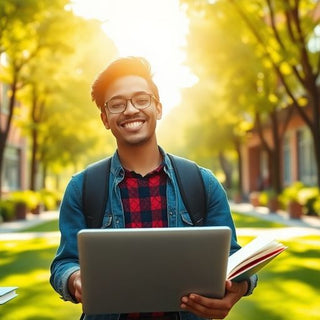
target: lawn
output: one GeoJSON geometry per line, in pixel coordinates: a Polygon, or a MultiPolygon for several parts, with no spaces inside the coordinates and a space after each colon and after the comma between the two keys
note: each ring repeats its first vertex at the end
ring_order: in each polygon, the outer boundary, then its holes
{"type": "MultiPolygon", "coordinates": [[[[249,320],[261,319],[276,320],[283,319],[287,320],[300,319],[317,320],[320,316],[318,298],[320,294],[320,279],[319,275],[320,263],[319,251],[320,241],[320,236],[310,236],[306,237],[297,237],[284,242],[290,248],[259,273],[260,283],[253,296],[244,298],[235,307],[227,318],[229,320],[249,320]]],[[[49,265],[58,245],[59,239],[54,237],[29,240],[0,241],[0,286],[10,286],[15,285],[19,286],[17,297],[6,304],[0,306],[0,319],[5,320],[20,320],[79,319],[81,312],[81,307],[61,300],[48,283],[49,273],[49,265]]],[[[243,227],[270,227],[269,222],[262,222],[258,219],[235,214],[236,225],[243,227]]],[[[36,227],[36,231],[55,231],[57,226],[56,220],[36,227]]],[[[239,237],[239,241],[243,245],[249,241],[251,237],[239,237]]],[[[33,227],[27,231],[35,231],[33,227]]]]}

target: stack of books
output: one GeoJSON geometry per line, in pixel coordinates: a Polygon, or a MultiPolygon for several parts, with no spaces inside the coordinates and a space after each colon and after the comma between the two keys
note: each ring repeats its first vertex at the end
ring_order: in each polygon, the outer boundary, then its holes
{"type": "Polygon", "coordinates": [[[16,291],[17,287],[0,287],[0,305],[5,303],[17,296],[17,295],[16,291]]]}

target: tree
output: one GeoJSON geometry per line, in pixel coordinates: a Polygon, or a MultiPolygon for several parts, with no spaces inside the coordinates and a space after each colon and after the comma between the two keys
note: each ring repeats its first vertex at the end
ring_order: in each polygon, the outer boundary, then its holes
{"type": "MultiPolygon", "coordinates": [[[[69,46],[73,49],[68,51],[61,50],[51,51],[47,50],[37,57],[29,67],[27,95],[23,100],[26,106],[29,106],[29,117],[25,123],[32,140],[30,180],[30,187],[33,191],[36,187],[36,178],[39,166],[42,165],[44,177],[50,165],[57,162],[64,166],[71,164],[75,167],[81,162],[90,161],[90,155],[95,154],[99,156],[107,147],[101,148],[104,135],[101,130],[97,130],[96,122],[99,121],[96,108],[90,100],[90,85],[98,71],[111,59],[115,56],[116,52],[114,45],[103,32],[98,21],[88,20],[73,16],[66,20],[58,21],[60,29],[70,28],[70,34],[64,33],[63,39],[65,46],[69,46]],[[51,143],[48,149],[47,143],[51,143]],[[68,21],[66,26],[64,21],[68,21]],[[51,134],[55,134],[52,139],[51,134]]],[[[51,33],[52,39],[59,33],[54,27],[51,33]]],[[[51,35],[47,32],[47,37],[51,35]]]]}
{"type": "MultiPolygon", "coordinates": [[[[251,121],[259,134],[263,148],[267,151],[271,164],[271,182],[274,190],[280,193],[282,186],[280,176],[281,142],[283,137],[294,106],[305,106],[306,100],[301,93],[300,85],[294,78],[294,74],[288,66],[289,53],[296,52],[296,43],[284,43],[283,47],[287,49],[286,55],[281,51],[274,48],[276,40],[272,38],[272,33],[269,26],[266,22],[266,9],[271,7],[272,2],[268,1],[269,6],[263,5],[265,1],[214,1],[197,1],[182,1],[188,3],[188,11],[191,22],[191,35],[189,39],[189,64],[200,79],[200,83],[207,79],[212,82],[212,87],[223,92],[219,101],[225,105],[225,109],[242,119],[251,121]],[[272,143],[267,143],[262,128],[267,121],[271,124],[272,132],[272,143]],[[280,111],[286,108],[286,118],[282,126],[279,126],[280,111]],[[287,82],[283,85],[279,74],[280,70],[286,77],[287,82]],[[275,69],[275,61],[279,63],[279,68],[275,69]],[[291,89],[291,95],[288,95],[287,87],[291,89]],[[294,101],[291,96],[294,92],[296,96],[294,101]]],[[[306,13],[314,9],[308,1],[309,5],[303,8],[304,17],[301,21],[310,22],[310,17],[306,13]]],[[[286,2],[276,2],[281,6],[285,6],[286,2]]],[[[311,60],[315,60],[315,55],[310,53],[311,60]]],[[[212,139],[216,135],[216,131],[212,131],[212,139]]],[[[291,55],[289,62],[296,61],[291,55]]],[[[309,32],[313,30],[309,23],[309,32]]],[[[211,100],[216,102],[214,108],[216,108],[217,100],[211,100]]],[[[314,119],[319,119],[316,113],[314,119]]],[[[295,70],[299,70],[299,66],[296,66],[295,70]]],[[[269,14],[274,18],[274,14],[269,14]]],[[[205,90],[209,86],[204,86],[205,90]]]]}
{"type": "MultiPolygon", "coordinates": [[[[41,22],[46,20],[48,12],[54,12],[63,10],[64,6],[67,2],[62,0],[56,0],[49,3],[46,1],[38,1],[28,0],[24,2],[18,1],[9,1],[1,2],[0,9],[3,16],[1,14],[1,25],[3,28],[0,33],[0,43],[1,53],[6,55],[6,64],[2,66],[2,72],[0,80],[8,84],[10,89],[9,93],[8,114],[1,123],[0,128],[0,169],[1,173],[5,148],[12,121],[13,116],[16,103],[17,92],[25,85],[23,71],[44,48],[53,48],[57,43],[50,43],[49,39],[41,37],[41,22]]],[[[2,188],[2,173],[0,175],[0,196],[2,188]]]]}
{"type": "Polygon", "coordinates": [[[320,17],[319,13],[320,2],[309,0],[283,1],[263,0],[248,2],[229,0],[233,7],[244,21],[254,37],[257,45],[262,51],[264,56],[269,62],[279,81],[279,85],[283,87],[293,106],[308,127],[312,135],[315,154],[315,161],[317,168],[317,184],[320,189],[320,93],[318,84],[320,71],[320,59],[319,36],[318,32],[320,17]],[[307,99],[307,109],[306,104],[304,97],[307,99]]]}
{"type": "Polygon", "coordinates": [[[199,78],[197,86],[189,90],[189,94],[184,96],[184,104],[196,109],[195,118],[199,119],[198,124],[190,131],[192,136],[198,136],[198,141],[189,149],[196,150],[203,149],[213,157],[218,157],[226,178],[226,186],[230,188],[231,172],[228,157],[237,155],[238,181],[237,188],[239,193],[242,193],[241,187],[242,183],[241,169],[242,161],[240,149],[240,145],[245,137],[246,131],[252,127],[254,122],[254,112],[269,112],[269,103],[256,95],[258,78],[264,69],[254,49],[246,44],[245,37],[239,39],[239,34],[243,29],[243,24],[236,15],[225,14],[223,5],[219,3],[212,5],[202,2],[203,6],[198,2],[190,4],[188,13],[190,18],[190,34],[188,38],[188,63],[199,78]]]}
{"type": "Polygon", "coordinates": [[[0,164],[1,166],[5,145],[15,109],[18,92],[20,99],[23,103],[23,109],[28,108],[28,119],[22,124],[31,138],[31,155],[30,188],[36,190],[36,176],[41,162],[46,173],[50,163],[61,162],[67,158],[60,155],[68,153],[68,161],[63,164],[78,162],[91,154],[99,142],[98,133],[92,124],[93,117],[97,117],[95,108],[90,100],[90,94],[89,89],[95,75],[116,53],[114,45],[106,36],[101,29],[98,21],[84,19],[73,15],[71,11],[65,9],[67,1],[55,0],[48,6],[46,1],[33,1],[29,0],[23,3],[25,15],[17,13],[21,7],[20,1],[7,2],[4,12],[8,13],[3,24],[7,29],[10,25],[11,30],[4,30],[0,35],[1,47],[6,54],[8,63],[4,67],[2,75],[3,80],[11,85],[9,113],[5,127],[1,128],[0,143],[0,164]],[[62,139],[68,139],[70,145],[66,145],[66,141],[57,142],[58,136],[62,139]],[[51,134],[57,131],[56,127],[60,129],[58,134],[52,139],[51,134]],[[78,130],[62,128],[66,126],[75,126],[78,130]],[[59,150],[54,144],[61,145],[59,150]],[[50,149],[45,143],[51,143],[50,149]],[[85,153],[85,146],[90,150],[85,153]]]}

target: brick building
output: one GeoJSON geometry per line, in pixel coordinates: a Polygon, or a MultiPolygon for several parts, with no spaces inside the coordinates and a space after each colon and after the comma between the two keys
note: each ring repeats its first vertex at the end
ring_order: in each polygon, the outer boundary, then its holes
{"type": "MultiPolygon", "coordinates": [[[[313,186],[317,184],[316,166],[313,143],[310,131],[299,115],[294,111],[284,133],[283,139],[280,140],[281,145],[280,158],[280,177],[283,188],[296,181],[300,181],[309,186],[313,186]]],[[[256,130],[252,130],[248,135],[248,139],[241,149],[243,159],[242,163],[243,185],[243,190],[246,195],[254,191],[259,191],[269,189],[271,185],[270,165],[271,161],[270,157],[263,147],[262,142],[256,130]]],[[[272,137],[271,126],[267,124],[263,128],[263,134],[268,144],[272,146],[272,137]]],[[[284,128],[284,117],[279,116],[279,132],[284,128]]]]}

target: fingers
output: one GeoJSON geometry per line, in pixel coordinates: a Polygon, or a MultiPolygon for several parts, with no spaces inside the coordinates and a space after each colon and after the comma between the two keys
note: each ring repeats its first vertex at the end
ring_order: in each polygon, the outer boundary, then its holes
{"type": "Polygon", "coordinates": [[[207,298],[205,297],[194,294],[191,294],[182,298],[181,308],[187,311],[191,312],[200,317],[207,318],[224,319],[228,314],[230,309],[227,304],[222,302],[222,300],[218,299],[207,298]]]}
{"type": "Polygon", "coordinates": [[[78,275],[74,278],[73,285],[75,292],[75,298],[76,298],[78,302],[82,302],[82,288],[80,274],[78,275]]]}
{"type": "Polygon", "coordinates": [[[221,299],[217,299],[205,297],[200,295],[191,293],[191,294],[182,298],[180,307],[185,310],[191,312],[200,317],[208,318],[223,319],[227,316],[230,311],[235,303],[244,295],[247,289],[247,285],[246,281],[237,283],[230,281],[226,281],[226,291],[225,296],[221,299]]]}

